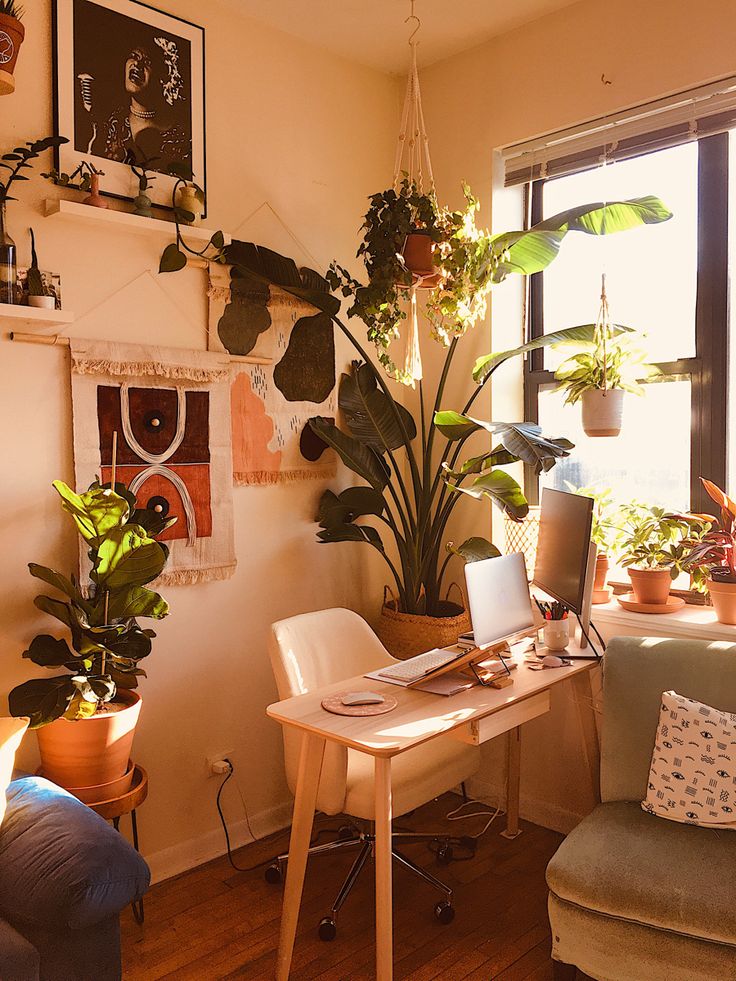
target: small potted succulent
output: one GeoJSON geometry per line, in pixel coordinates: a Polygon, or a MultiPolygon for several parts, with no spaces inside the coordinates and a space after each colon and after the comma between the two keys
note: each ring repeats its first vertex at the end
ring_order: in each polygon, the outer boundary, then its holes
{"type": "Polygon", "coordinates": [[[633,346],[628,336],[633,330],[618,324],[596,328],[594,340],[577,345],[579,350],[563,362],[555,372],[558,390],[565,392],[565,404],[582,403],[583,429],[588,436],[601,437],[618,436],[622,425],[624,394],[628,392],[638,395],[645,394],[640,381],[650,379],[659,374],[659,369],[645,363],[645,355],[633,346]]]}
{"type": "Polygon", "coordinates": [[[56,303],[56,297],[53,291],[46,286],[41,272],[38,265],[38,260],[35,245],[35,238],[33,229],[29,228],[31,243],[31,265],[27,271],[28,304],[33,307],[54,310],[56,303]]]}
{"type": "Polygon", "coordinates": [[[16,0],[0,0],[0,95],[13,93],[15,89],[14,71],[20,49],[25,36],[25,29],[21,21],[24,10],[16,0]]]}
{"type": "Polygon", "coordinates": [[[65,187],[88,192],[88,196],[82,201],[85,205],[104,209],[108,209],[108,202],[100,195],[99,179],[105,173],[87,160],[82,160],[75,170],[70,174],[60,172],[55,169],[41,175],[58,186],[65,187]],[[79,183],[74,183],[77,178],[79,183]]]}
{"type": "Polygon", "coordinates": [[[65,598],[41,594],[34,600],[36,607],[62,623],[70,640],[46,634],[36,636],[22,656],[44,669],[64,668],[67,674],[46,678],[36,677],[14,688],[8,697],[11,716],[30,716],[30,727],[37,729],[42,773],[89,804],[125,793],[134,773],[128,761],[142,701],[136,690],[139,677],[146,675],[138,663],[150,653],[154,631],[139,627],[138,617],[163,618],[170,612],[166,600],[146,586],[162,572],[168,557],[167,547],[155,540],[175,519],[166,520],[152,510],[137,508],[135,496],[120,482],[114,490],[95,481],[85,493],[77,494],[60,480],[53,484],[61,499],[63,510],[71,516],[85,544],[92,565],[89,588],[83,589],[79,581],[41,565],[29,564],[30,573],[65,598]]]}
{"type": "Polygon", "coordinates": [[[696,577],[700,574],[707,576],[705,584],[710,595],[719,621],[726,624],[736,624],[736,503],[715,484],[701,477],[701,481],[707,493],[720,508],[720,528],[712,528],[698,540],[689,542],[690,548],[685,557],[684,567],[696,577]]]}
{"type": "Polygon", "coordinates": [[[661,507],[652,507],[635,502],[621,506],[619,514],[622,528],[620,546],[623,554],[622,565],[627,567],[635,600],[638,604],[664,606],[668,601],[672,581],[686,569],[685,559],[689,552],[691,543],[706,533],[713,519],[706,515],[686,514],[670,512],[661,507]]]}

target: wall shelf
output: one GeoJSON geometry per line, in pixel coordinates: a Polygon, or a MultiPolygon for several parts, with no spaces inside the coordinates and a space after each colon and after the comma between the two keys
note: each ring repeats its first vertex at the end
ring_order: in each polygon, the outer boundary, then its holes
{"type": "Polygon", "coordinates": [[[42,330],[46,328],[58,329],[73,323],[75,319],[75,314],[67,310],[50,310],[14,304],[0,304],[0,321],[7,321],[11,331],[36,330],[42,330]]]}
{"type": "MultiPolygon", "coordinates": [[[[50,218],[102,226],[127,232],[149,235],[171,240],[175,240],[175,225],[173,221],[155,218],[147,218],[125,212],[110,209],[102,209],[63,199],[46,199],[45,204],[45,217],[50,218]]],[[[182,225],[183,233],[187,241],[195,245],[207,245],[216,229],[210,229],[195,225],[182,225]]],[[[225,234],[225,243],[229,244],[231,238],[225,234]]]]}

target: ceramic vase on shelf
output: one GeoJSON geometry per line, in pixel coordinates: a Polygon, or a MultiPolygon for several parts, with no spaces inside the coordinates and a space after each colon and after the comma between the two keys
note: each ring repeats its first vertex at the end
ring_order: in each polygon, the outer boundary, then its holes
{"type": "Polygon", "coordinates": [[[176,202],[178,208],[193,215],[192,220],[183,219],[184,223],[191,225],[199,225],[202,220],[204,208],[202,200],[200,199],[198,189],[192,185],[182,185],[177,189],[176,202]]]}
{"type": "Polygon", "coordinates": [[[736,625],[736,583],[708,578],[708,589],[718,621],[725,624],[736,625]]]}
{"type": "Polygon", "coordinates": [[[152,202],[149,196],[142,192],[140,192],[134,199],[133,203],[135,207],[133,214],[138,216],[150,218],[152,217],[152,202]]]}
{"type": "Polygon", "coordinates": [[[582,417],[583,427],[586,435],[596,437],[610,437],[619,435],[622,424],[624,391],[620,389],[590,389],[582,393],[582,417]]]}
{"type": "Polygon", "coordinates": [[[17,277],[17,249],[14,241],[7,232],[6,219],[6,201],[0,201],[0,303],[12,304],[17,302],[17,293],[16,289],[17,277]]]}
{"type": "Polygon", "coordinates": [[[90,177],[90,187],[91,193],[81,202],[85,205],[104,209],[108,209],[108,203],[101,195],[99,189],[99,174],[92,174],[90,177]]]}

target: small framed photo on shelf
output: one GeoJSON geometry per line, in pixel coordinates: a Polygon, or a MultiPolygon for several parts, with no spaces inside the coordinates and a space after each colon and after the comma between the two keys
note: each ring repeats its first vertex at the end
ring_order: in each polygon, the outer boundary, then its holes
{"type": "Polygon", "coordinates": [[[84,159],[105,172],[102,193],[131,200],[138,194],[138,181],[129,164],[144,164],[153,177],[146,192],[156,206],[171,208],[174,179],[168,172],[172,164],[191,172],[193,180],[206,192],[204,57],[204,29],[134,0],[54,0],[55,80],[56,129],[70,140],[57,151],[56,169],[71,174],[84,159]]]}

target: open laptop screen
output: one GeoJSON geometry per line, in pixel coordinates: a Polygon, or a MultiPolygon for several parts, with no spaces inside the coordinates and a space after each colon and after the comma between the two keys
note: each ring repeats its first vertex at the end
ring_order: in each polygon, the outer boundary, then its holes
{"type": "Polygon", "coordinates": [[[465,573],[475,644],[480,647],[506,640],[521,632],[533,629],[534,622],[524,558],[520,552],[509,555],[491,558],[466,564],[465,573]]]}

